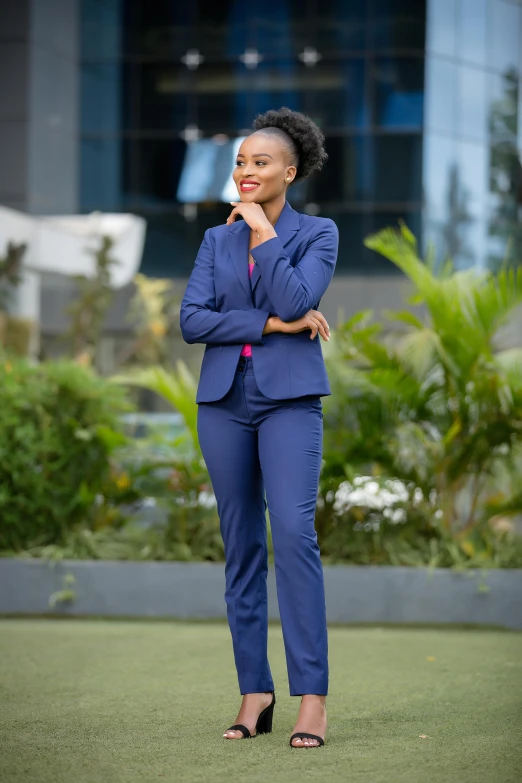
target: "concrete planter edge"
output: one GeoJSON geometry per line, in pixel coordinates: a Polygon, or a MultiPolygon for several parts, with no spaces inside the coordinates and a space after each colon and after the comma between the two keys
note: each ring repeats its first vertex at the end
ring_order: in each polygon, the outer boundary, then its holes
{"type": "MultiPolygon", "coordinates": [[[[136,617],[190,619],[226,619],[224,563],[97,561],[64,560],[53,563],[38,559],[0,558],[0,615],[136,617]]],[[[460,624],[495,626],[502,628],[522,629],[522,569],[498,569],[458,572],[452,570],[387,566],[366,566],[324,565],[327,615],[329,623],[460,624]]],[[[270,620],[279,620],[274,569],[271,565],[268,576],[268,607],[270,620]]]]}

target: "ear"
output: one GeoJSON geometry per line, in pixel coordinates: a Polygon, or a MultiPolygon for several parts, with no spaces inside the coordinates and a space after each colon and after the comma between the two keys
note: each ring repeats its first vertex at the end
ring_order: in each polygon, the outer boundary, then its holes
{"type": "Polygon", "coordinates": [[[286,168],[285,177],[285,181],[288,186],[292,183],[296,176],[297,170],[295,166],[290,166],[286,168]]]}

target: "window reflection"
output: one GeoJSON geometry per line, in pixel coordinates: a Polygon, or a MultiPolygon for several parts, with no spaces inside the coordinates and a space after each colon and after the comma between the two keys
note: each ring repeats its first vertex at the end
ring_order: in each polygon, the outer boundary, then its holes
{"type": "Polygon", "coordinates": [[[518,72],[519,66],[520,44],[520,33],[521,9],[519,5],[501,0],[489,0],[489,14],[487,44],[488,65],[503,73],[514,68],[518,72]]]}
{"type": "Polygon", "coordinates": [[[181,202],[228,201],[237,196],[237,191],[234,185],[230,181],[237,153],[243,138],[224,141],[211,139],[206,139],[191,143],[187,146],[177,192],[177,199],[181,202]]]}
{"type": "Polygon", "coordinates": [[[141,139],[143,140],[129,142],[134,152],[134,166],[133,170],[136,174],[136,189],[139,194],[140,205],[154,207],[165,202],[175,203],[186,145],[181,139],[141,139]]]}
{"type": "MultiPolygon", "coordinates": [[[[189,274],[205,228],[224,222],[229,211],[226,202],[238,194],[229,190],[237,145],[256,114],[283,105],[309,114],[324,130],[329,158],[322,173],[292,188],[288,199],[301,212],[309,204],[317,204],[320,215],[331,215],[338,223],[341,235],[340,267],[349,272],[395,273],[397,269],[361,244],[369,232],[410,214],[412,230],[420,231],[424,70],[421,52],[424,39],[425,0],[372,0],[371,4],[339,0],[223,0],[203,0],[184,4],[166,0],[82,0],[82,136],[80,201],[83,209],[129,209],[145,215],[149,224],[143,269],[152,274],[189,274]],[[241,58],[249,47],[259,52],[259,61],[250,69],[241,58]],[[190,68],[182,58],[190,48],[202,55],[196,67],[190,68]],[[300,55],[306,47],[317,53],[317,60],[308,66],[300,55]],[[194,126],[196,142],[183,134],[187,126],[194,126]]],[[[442,116],[448,116],[447,73],[442,116]]]]}
{"type": "Polygon", "coordinates": [[[460,182],[458,175],[455,140],[451,137],[430,133],[424,136],[423,164],[424,180],[424,196],[427,212],[436,220],[446,220],[451,212],[455,210],[461,210],[462,195],[460,182]]]}
{"type": "Polygon", "coordinates": [[[420,135],[402,135],[376,136],[374,140],[374,181],[373,200],[378,203],[409,202],[419,202],[421,198],[421,179],[419,175],[422,169],[422,139],[420,135]]]}
{"type": "MultiPolygon", "coordinates": [[[[364,50],[367,45],[367,33],[369,9],[367,3],[354,3],[343,0],[318,0],[315,5],[315,12],[308,25],[308,31],[313,37],[313,43],[321,52],[328,53],[329,56],[364,50]]],[[[303,12],[302,3],[297,2],[295,6],[297,15],[302,18],[303,12]]]]}
{"type": "Polygon", "coordinates": [[[484,70],[461,65],[457,67],[458,80],[457,115],[457,133],[461,136],[483,141],[486,137],[487,125],[487,113],[486,109],[487,99],[487,76],[484,70]]]}
{"type": "Polygon", "coordinates": [[[304,88],[311,94],[315,115],[320,117],[323,127],[334,128],[352,127],[359,128],[365,127],[369,124],[370,114],[366,99],[366,62],[360,58],[337,63],[334,67],[330,64],[324,65],[320,63],[311,73],[304,71],[301,76],[304,88]]]}
{"type": "Polygon", "coordinates": [[[374,68],[375,92],[376,97],[375,116],[375,123],[386,127],[405,126],[422,127],[424,93],[423,89],[424,75],[424,61],[420,58],[411,58],[399,59],[383,58],[376,61],[374,68]]]}
{"type": "Polygon", "coordinates": [[[425,123],[427,129],[441,132],[454,133],[456,126],[456,91],[457,81],[456,77],[457,65],[451,61],[433,56],[426,61],[426,100],[425,123]]]}
{"type": "Polygon", "coordinates": [[[373,44],[378,49],[407,48],[423,49],[425,42],[425,3],[418,0],[376,0],[372,14],[373,44]]]}
{"type": "Polygon", "coordinates": [[[462,59],[478,65],[485,65],[487,62],[486,51],[486,37],[488,9],[488,0],[460,0],[458,27],[459,43],[459,54],[462,59]]]}
{"type": "Polygon", "coordinates": [[[315,179],[310,180],[310,186],[312,190],[311,198],[316,202],[322,203],[367,200],[371,195],[372,180],[371,171],[370,149],[367,137],[363,136],[345,137],[333,137],[326,137],[326,148],[329,158],[321,174],[315,179]]]}
{"type": "Polygon", "coordinates": [[[429,0],[427,5],[428,9],[427,14],[427,33],[426,48],[431,53],[455,57],[457,53],[457,39],[456,35],[457,27],[457,4],[456,0],[429,0]]]}

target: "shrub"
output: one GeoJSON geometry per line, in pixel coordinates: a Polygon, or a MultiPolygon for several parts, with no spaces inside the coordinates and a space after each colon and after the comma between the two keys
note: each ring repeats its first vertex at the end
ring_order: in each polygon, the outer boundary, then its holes
{"type": "Polygon", "coordinates": [[[329,350],[328,363],[334,392],[325,405],[325,463],[321,478],[318,521],[325,552],[335,557],[361,551],[375,562],[392,557],[390,546],[394,541],[410,563],[416,558],[444,565],[466,558],[471,563],[499,564],[508,565],[521,564],[521,541],[511,534],[509,516],[522,510],[521,480],[522,430],[522,347],[504,349],[500,347],[499,330],[522,300],[522,269],[503,269],[496,274],[474,270],[455,272],[448,263],[439,274],[417,257],[415,239],[404,225],[400,231],[387,229],[367,239],[366,244],[386,256],[404,272],[414,286],[414,301],[425,306],[420,318],[409,311],[388,314],[396,327],[387,335],[380,324],[371,323],[371,313],[359,313],[337,330],[329,350]],[[354,488],[354,479],[363,475],[373,479],[403,482],[409,494],[393,517],[354,488]]]}
{"type": "Polygon", "coordinates": [[[0,549],[17,550],[35,544],[59,543],[74,525],[88,526],[97,496],[110,474],[110,454],[115,442],[119,441],[119,414],[131,408],[123,391],[87,369],[68,361],[51,362],[34,366],[25,360],[0,360],[0,549]]]}

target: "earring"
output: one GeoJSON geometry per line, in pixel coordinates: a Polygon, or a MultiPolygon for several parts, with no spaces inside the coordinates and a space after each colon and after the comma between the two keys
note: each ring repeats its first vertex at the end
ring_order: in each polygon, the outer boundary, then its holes
{"type": "Polygon", "coordinates": [[[286,177],[286,181],[289,182],[291,181],[291,178],[290,177],[286,177]]]}

